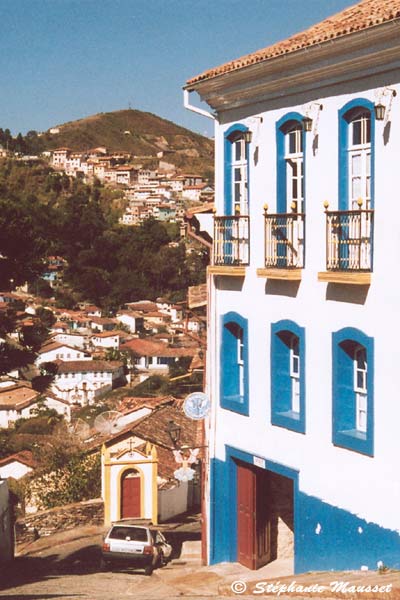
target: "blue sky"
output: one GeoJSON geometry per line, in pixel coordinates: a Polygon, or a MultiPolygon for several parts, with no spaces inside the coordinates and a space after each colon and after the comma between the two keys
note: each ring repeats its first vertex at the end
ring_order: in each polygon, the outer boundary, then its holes
{"type": "Polygon", "coordinates": [[[0,128],[10,128],[13,134],[34,129],[41,132],[52,126],[100,112],[107,112],[131,107],[157,114],[200,133],[212,134],[212,123],[207,119],[183,109],[182,88],[187,79],[209,68],[259,49],[304,29],[316,22],[355,3],[355,0],[0,0],[0,128]]]}

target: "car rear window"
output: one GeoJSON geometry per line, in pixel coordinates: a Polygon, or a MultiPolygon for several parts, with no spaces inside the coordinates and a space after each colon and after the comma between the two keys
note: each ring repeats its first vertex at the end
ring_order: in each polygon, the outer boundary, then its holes
{"type": "Polygon", "coordinates": [[[147,530],[143,528],[135,527],[118,526],[114,526],[110,532],[108,537],[112,539],[126,539],[128,536],[132,541],[147,542],[148,539],[147,534],[147,530]]]}

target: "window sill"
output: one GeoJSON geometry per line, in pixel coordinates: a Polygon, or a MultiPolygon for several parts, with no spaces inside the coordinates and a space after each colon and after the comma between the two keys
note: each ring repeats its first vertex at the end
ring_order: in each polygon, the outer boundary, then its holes
{"type": "Polygon", "coordinates": [[[343,430],[338,433],[345,435],[346,435],[353,438],[365,441],[367,440],[367,436],[366,432],[362,432],[358,430],[354,429],[350,429],[352,430],[343,430]]]}
{"type": "Polygon", "coordinates": [[[372,457],[374,456],[373,447],[373,441],[372,436],[364,432],[359,431],[355,429],[351,429],[347,430],[342,430],[334,432],[333,440],[333,444],[338,447],[372,457]]]}
{"type": "Polygon", "coordinates": [[[302,269],[269,268],[257,268],[257,276],[261,278],[275,279],[279,280],[294,281],[301,281],[302,275],[302,269]]]}
{"type": "Polygon", "coordinates": [[[232,396],[226,396],[222,397],[220,405],[223,409],[238,413],[244,416],[249,416],[248,405],[243,396],[236,395],[232,396]]]}
{"type": "Polygon", "coordinates": [[[298,433],[305,433],[305,424],[304,419],[300,413],[291,410],[289,411],[273,412],[271,420],[272,425],[277,426],[294,431],[298,433]]]}
{"type": "Polygon", "coordinates": [[[322,282],[343,284],[360,285],[371,285],[371,272],[367,271],[325,271],[318,273],[318,281],[322,282]]]}
{"type": "Polygon", "coordinates": [[[214,275],[230,276],[239,277],[245,277],[246,273],[246,267],[244,266],[216,265],[212,265],[207,267],[207,273],[214,275]]]}

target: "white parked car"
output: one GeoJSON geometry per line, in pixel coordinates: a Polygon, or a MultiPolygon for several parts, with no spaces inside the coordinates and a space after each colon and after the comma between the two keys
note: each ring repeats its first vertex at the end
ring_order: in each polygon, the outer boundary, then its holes
{"type": "Polygon", "coordinates": [[[121,520],[113,524],[103,539],[101,566],[103,568],[107,568],[112,566],[126,568],[143,568],[146,575],[151,575],[154,569],[167,563],[171,559],[172,548],[163,535],[158,529],[150,525],[142,525],[134,520],[121,520]]]}

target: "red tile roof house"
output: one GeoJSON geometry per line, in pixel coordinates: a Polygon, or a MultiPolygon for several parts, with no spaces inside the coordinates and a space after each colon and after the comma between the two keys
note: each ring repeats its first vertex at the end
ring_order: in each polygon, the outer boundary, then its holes
{"type": "Polygon", "coordinates": [[[122,343],[130,336],[126,332],[117,330],[111,331],[105,331],[91,335],[90,338],[90,345],[96,348],[109,349],[119,349],[121,343],[122,343]]]}
{"type": "Polygon", "coordinates": [[[61,397],[57,397],[52,393],[41,394],[30,387],[28,383],[19,383],[19,382],[0,388],[0,427],[7,428],[11,427],[18,418],[28,418],[32,416],[32,411],[40,406],[44,396],[44,401],[47,407],[55,410],[69,421],[70,415],[70,406],[61,397]]]}
{"type": "Polygon", "coordinates": [[[28,450],[24,450],[8,456],[0,460],[0,479],[7,479],[9,476],[16,480],[20,479],[34,470],[36,466],[36,461],[34,460],[32,452],[28,450]]]}
{"type": "Polygon", "coordinates": [[[143,381],[151,375],[156,374],[167,375],[169,372],[169,366],[177,361],[180,357],[189,356],[193,357],[196,353],[196,348],[190,347],[172,347],[164,342],[152,339],[145,339],[135,338],[121,345],[121,350],[129,350],[133,352],[136,357],[134,361],[135,366],[139,374],[139,380],[143,381]]]}
{"type": "Polygon", "coordinates": [[[138,311],[122,310],[118,311],[116,317],[118,321],[124,325],[129,328],[130,332],[135,333],[135,332],[143,330],[144,320],[143,322],[143,317],[138,311]]]}
{"type": "Polygon", "coordinates": [[[46,362],[53,362],[57,360],[69,361],[74,360],[91,360],[91,355],[81,349],[52,340],[48,340],[39,350],[35,363],[39,365],[46,362]]]}
{"type": "Polygon", "coordinates": [[[79,404],[84,405],[96,403],[99,398],[112,389],[121,385],[125,382],[124,367],[122,361],[88,360],[78,360],[74,361],[58,361],[58,371],[51,386],[52,390],[58,397],[62,398],[70,404],[79,404]]]}
{"type": "Polygon", "coordinates": [[[108,318],[98,317],[91,317],[90,322],[90,326],[92,330],[101,331],[99,332],[107,331],[111,331],[117,328],[118,324],[117,320],[108,318]]]}
{"type": "MultiPolygon", "coordinates": [[[[87,347],[90,333],[76,332],[70,332],[67,326],[65,328],[60,326],[61,327],[57,327],[58,331],[54,331],[54,327],[51,337],[52,340],[79,349],[85,350],[87,347]]],[[[59,323],[66,324],[60,321],[59,323]]],[[[54,325],[57,326],[57,323],[54,325]]]]}

